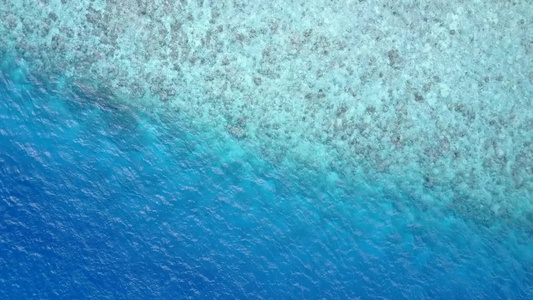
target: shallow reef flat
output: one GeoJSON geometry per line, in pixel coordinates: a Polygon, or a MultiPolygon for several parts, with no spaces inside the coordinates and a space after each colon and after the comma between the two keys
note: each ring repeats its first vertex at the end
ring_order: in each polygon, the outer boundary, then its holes
{"type": "Polygon", "coordinates": [[[238,141],[243,147],[287,169],[313,176],[323,176],[327,185],[358,187],[378,183],[411,196],[416,205],[436,210],[447,209],[491,226],[496,219],[533,229],[533,4],[529,1],[401,1],[230,1],[185,1],[103,0],[87,1],[57,0],[0,0],[0,53],[2,60],[24,61],[36,76],[77,89],[109,94],[113,101],[134,106],[163,117],[166,121],[179,120],[238,141]]]}

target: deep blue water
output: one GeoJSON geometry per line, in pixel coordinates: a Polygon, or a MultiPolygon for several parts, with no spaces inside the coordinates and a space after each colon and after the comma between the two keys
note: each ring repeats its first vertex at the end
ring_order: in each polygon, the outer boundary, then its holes
{"type": "Polygon", "coordinates": [[[367,191],[329,189],[318,182],[293,176],[257,158],[255,163],[231,158],[213,142],[184,125],[169,126],[129,109],[103,104],[106,100],[49,89],[35,78],[26,78],[20,70],[13,67],[0,71],[0,299],[358,299],[533,299],[532,233],[501,223],[489,228],[455,216],[452,212],[439,214],[417,208],[408,197],[389,191],[386,197],[378,184],[367,191]]]}

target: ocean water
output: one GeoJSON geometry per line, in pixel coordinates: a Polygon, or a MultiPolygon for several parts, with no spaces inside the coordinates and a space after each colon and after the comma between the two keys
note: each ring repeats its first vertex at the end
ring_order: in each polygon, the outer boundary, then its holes
{"type": "Polygon", "coordinates": [[[533,295],[533,254],[531,229],[512,228],[503,221],[489,228],[456,216],[451,212],[436,215],[412,204],[412,198],[393,193],[383,194],[378,183],[367,190],[325,188],[321,182],[291,176],[271,163],[230,158],[223,148],[186,126],[170,128],[163,123],[124,107],[100,105],[104,100],[58,90],[48,90],[45,83],[24,73],[23,68],[12,65],[0,73],[0,270],[0,299],[417,299],[530,299],[533,295]]]}
{"type": "Polygon", "coordinates": [[[0,0],[0,299],[533,299],[533,29],[533,5],[528,1],[405,1],[400,4],[387,1],[268,1],[0,0]]]}

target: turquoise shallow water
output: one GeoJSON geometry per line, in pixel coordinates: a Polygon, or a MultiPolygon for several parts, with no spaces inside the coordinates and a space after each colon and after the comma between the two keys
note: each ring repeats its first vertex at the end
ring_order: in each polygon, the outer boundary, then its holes
{"type": "MultiPolygon", "coordinates": [[[[531,226],[533,219],[533,133],[533,31],[533,7],[529,1],[407,1],[400,4],[387,1],[230,1],[189,1],[109,0],[81,1],[53,0],[3,0],[0,6],[0,51],[27,62],[34,75],[44,79],[60,77],[64,87],[95,95],[111,95],[121,105],[133,106],[149,114],[164,115],[170,124],[176,119],[202,131],[239,140],[239,145],[267,160],[299,173],[324,174],[329,182],[342,181],[350,185],[371,185],[377,181],[409,195],[421,204],[441,211],[450,207],[466,217],[489,225],[496,219],[504,218],[521,226],[531,226]]],[[[236,148],[232,142],[222,147],[236,148]]]]}
{"type": "Polygon", "coordinates": [[[526,1],[443,2],[331,1],[288,2],[134,1],[0,0],[0,298],[221,299],[528,299],[533,298],[533,168],[533,7],[526,1]]]}

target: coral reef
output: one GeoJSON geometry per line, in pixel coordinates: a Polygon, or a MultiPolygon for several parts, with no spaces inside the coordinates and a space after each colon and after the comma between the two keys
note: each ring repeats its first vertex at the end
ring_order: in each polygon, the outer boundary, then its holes
{"type": "Polygon", "coordinates": [[[34,72],[50,78],[61,75],[72,87],[81,83],[112,93],[117,100],[214,129],[227,134],[284,167],[336,173],[347,182],[379,180],[393,182],[416,200],[426,193],[434,195],[435,202],[426,205],[453,208],[460,213],[489,223],[492,217],[500,217],[533,227],[533,30],[533,5],[527,1],[491,1],[462,3],[457,1],[406,2],[340,1],[185,1],[112,0],[78,1],[56,0],[0,0],[0,53],[9,53],[27,61],[34,72]]]}

